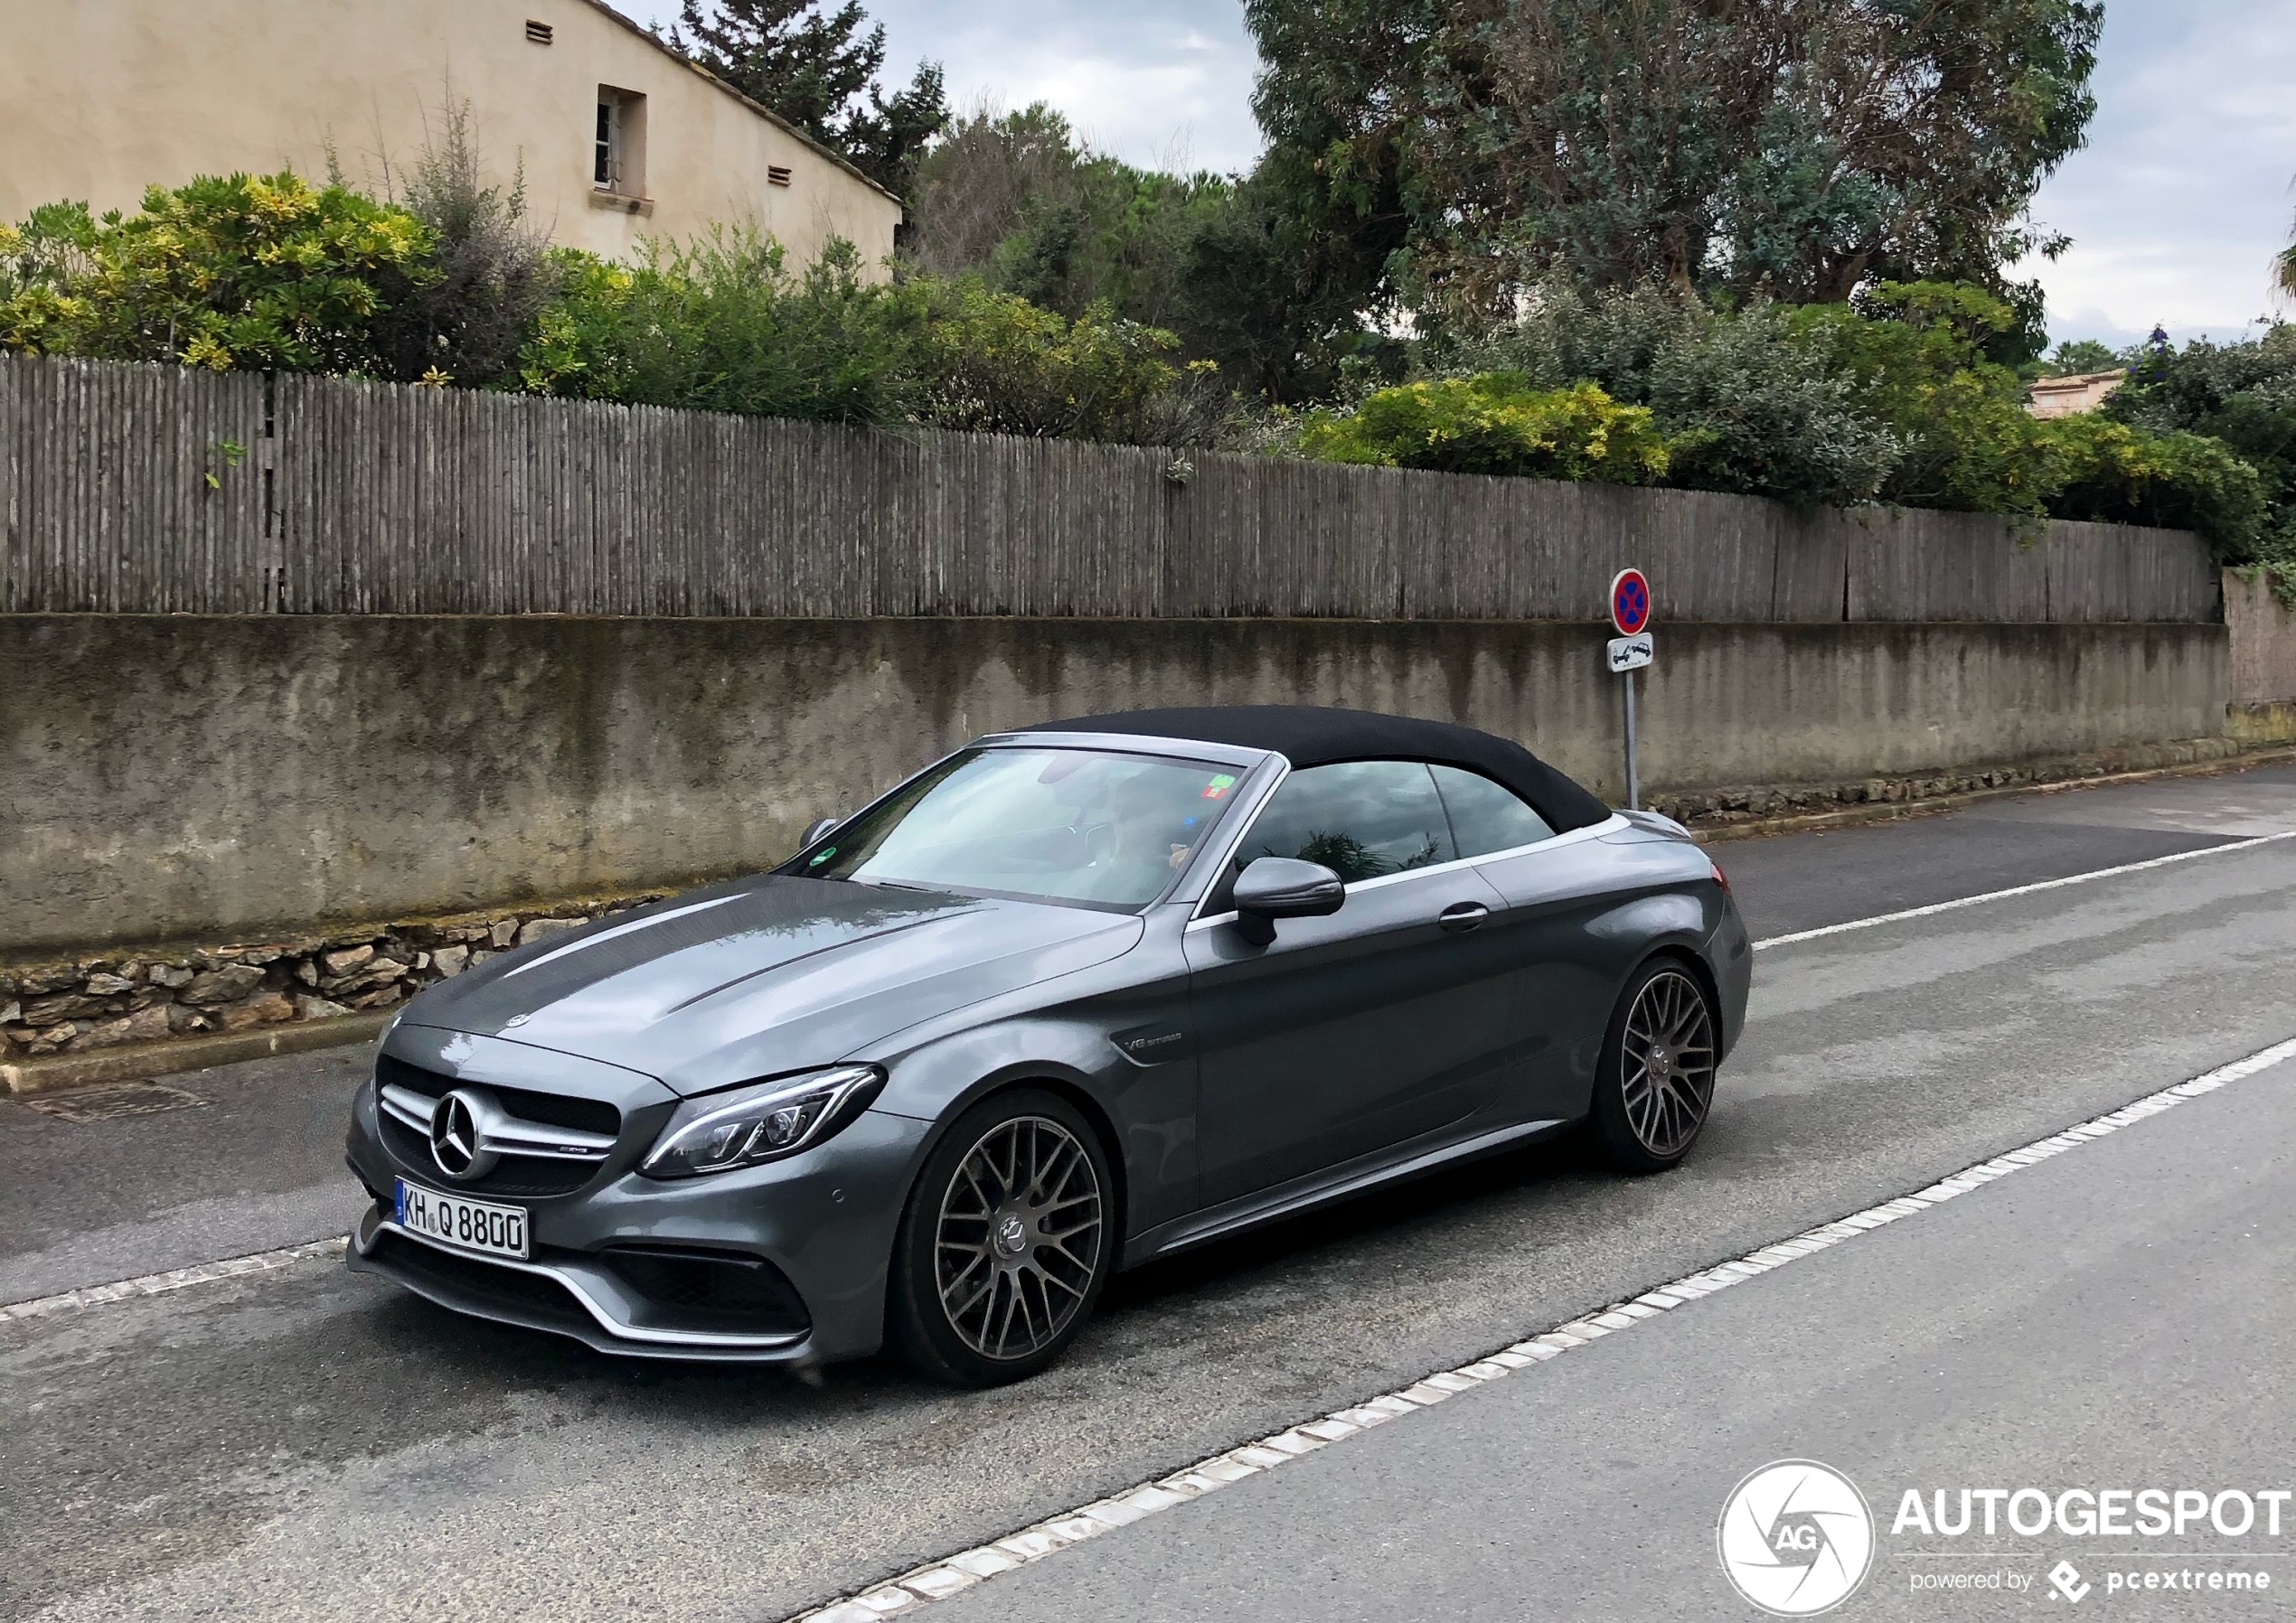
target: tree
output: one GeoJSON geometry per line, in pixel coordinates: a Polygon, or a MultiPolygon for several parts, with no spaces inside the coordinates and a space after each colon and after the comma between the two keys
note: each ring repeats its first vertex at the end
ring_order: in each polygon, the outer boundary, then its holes
{"type": "Polygon", "coordinates": [[[2291,244],[2279,252],[2272,260],[2272,287],[2276,295],[2296,300],[2296,229],[2292,229],[2291,244]]]}
{"type": "Polygon", "coordinates": [[[919,166],[908,250],[914,264],[928,273],[945,277],[993,274],[1005,244],[1047,209],[1071,206],[1082,190],[1081,172],[1087,159],[1066,118],[1042,101],[1009,113],[983,101],[951,124],[919,166]]]}
{"type": "Polygon", "coordinates": [[[1102,304],[1124,319],[1176,332],[1189,358],[1212,360],[1228,385],[1249,394],[1296,400],[1330,382],[1317,346],[1326,322],[1354,332],[1356,303],[1345,295],[1330,310],[1315,307],[1298,249],[1304,239],[1276,192],[1262,182],[1209,174],[1177,175],[1140,169],[1084,146],[1062,116],[1040,102],[1012,112],[983,104],[957,120],[920,166],[908,256],[916,268],[939,277],[972,276],[1073,320],[1102,304]]]}
{"type": "Polygon", "coordinates": [[[2028,226],[2024,211],[2041,179],[2079,145],[2094,104],[2087,89],[2103,8],[2078,0],[1253,0],[1246,9],[1266,66],[1255,104],[1270,141],[1269,164],[1293,179],[1334,248],[1360,252],[1367,228],[1382,222],[1404,239],[1365,287],[1392,286],[1431,312],[1491,317],[1557,267],[1597,286],[1650,281],[1792,300],[1837,301],[1873,279],[1957,278],[2000,286],[2002,267],[2026,251],[2058,247],[2028,226]]]}
{"type": "Polygon", "coordinates": [[[1040,103],[1011,113],[983,106],[957,121],[923,164],[912,242],[917,264],[939,275],[978,273],[998,286],[1073,317],[1100,301],[1127,318],[1175,331],[1190,357],[1215,361],[1230,389],[1292,404],[1328,393],[1345,359],[1380,342],[1365,332],[1364,314],[1379,304],[1377,249],[1338,246],[1298,183],[1273,175],[1266,161],[1251,175],[1173,174],[1140,169],[1083,145],[1060,114],[1040,103]]]}
{"type": "Polygon", "coordinates": [[[679,24],[670,32],[670,45],[852,163],[889,191],[907,199],[918,155],[947,121],[943,70],[939,63],[922,62],[908,87],[888,97],[878,81],[886,56],[885,28],[870,21],[857,0],[682,0],[679,24]]]}
{"type": "Polygon", "coordinates": [[[1287,399],[1327,387],[1339,360],[1359,345],[1369,318],[1392,313],[1398,304],[1397,269],[1416,218],[1434,205],[1413,191],[1406,91],[1425,81],[1427,53],[1450,8],[1444,0],[1246,0],[1246,18],[1264,64],[1252,103],[1269,145],[1251,178],[1250,209],[1226,242],[1232,281],[1256,284],[1281,317],[1280,339],[1263,361],[1272,393],[1287,399]]]}
{"type": "Polygon", "coordinates": [[[949,117],[942,64],[921,62],[909,86],[887,98],[879,86],[870,88],[868,107],[855,110],[847,120],[844,136],[846,156],[872,178],[908,203],[915,198],[917,169],[932,140],[946,127],[949,117]]]}

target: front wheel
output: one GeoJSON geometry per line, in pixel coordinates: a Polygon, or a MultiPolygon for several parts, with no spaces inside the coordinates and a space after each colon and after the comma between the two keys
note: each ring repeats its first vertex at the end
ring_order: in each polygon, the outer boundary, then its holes
{"type": "Polygon", "coordinates": [[[1697,1138],[1709,1111],[1717,1060],[1717,1022],[1705,990],[1684,964],[1663,957],[1644,964],[1629,979],[1612,1016],[1600,1060],[1594,1096],[1593,1125],[1611,1162],[1624,1171],[1653,1173],[1681,1161],[1697,1138]]]}
{"type": "Polygon", "coordinates": [[[909,1364],[929,1377],[963,1385],[989,1386],[1031,1376],[1053,1362],[1080,1330],[1112,1267],[1111,1176],[1096,1134],[1074,1106],[1049,1092],[1024,1088],[993,1096],[959,1117],[930,1156],[909,1200],[898,1241],[889,1304],[892,1337],[909,1364]]]}

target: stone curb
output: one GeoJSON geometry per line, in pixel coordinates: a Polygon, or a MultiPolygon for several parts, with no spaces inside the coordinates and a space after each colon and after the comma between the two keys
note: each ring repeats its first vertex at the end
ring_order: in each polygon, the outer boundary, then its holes
{"type": "Polygon", "coordinates": [[[1998,798],[2056,793],[2171,778],[2220,774],[2296,759],[2296,746],[2273,745],[2244,748],[2241,753],[2212,759],[2122,772],[2019,783],[1906,802],[1868,802],[1827,812],[1787,814],[1732,823],[1691,823],[1687,825],[1695,840],[1705,844],[1944,814],[1998,798]]]}
{"type": "Polygon", "coordinates": [[[379,1034],[395,1009],[233,1033],[212,1034],[150,1044],[0,1063],[0,1081],[11,1095],[143,1080],[255,1058],[366,1042],[379,1034]]]}

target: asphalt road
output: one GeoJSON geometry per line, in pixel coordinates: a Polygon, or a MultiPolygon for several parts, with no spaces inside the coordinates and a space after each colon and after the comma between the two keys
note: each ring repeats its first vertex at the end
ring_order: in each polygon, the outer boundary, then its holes
{"type": "MultiPolygon", "coordinates": [[[[936,1612],[936,1623],[1066,1623],[1087,1617],[1175,1623],[1228,1617],[1296,1623],[1512,1623],[1551,1612],[1591,1623],[1756,1616],[1730,1589],[1716,1553],[1716,1524],[1736,1484],[1770,1461],[1814,1459],[1850,1477],[1877,1516],[1868,1576],[1842,1615],[1876,1621],[2046,1610],[2059,1560],[2112,1618],[2286,1617],[2296,1605],[2296,1514],[2225,1537],[2203,1519],[2176,1535],[2018,1534],[2006,1515],[1953,1537],[1896,1523],[1907,1489],[1928,1509],[1941,1487],[1957,1519],[1961,1487],[2202,1489],[2288,1489],[2296,1397],[2278,1376],[2296,1356],[2287,1285],[2296,1265],[2296,1062],[2291,1062],[1932,1209],[1364,1435],[961,1594],[936,1612]],[[2110,1572],[2266,1573],[2265,1590],[2107,1593],[2110,1572]],[[1929,1587],[1958,1577],[1981,1582],[1959,1592],[1929,1587]]],[[[2018,1511],[2028,1528],[2046,1515],[2029,1502],[2018,1511]]]]}
{"type": "MultiPolygon", "coordinates": [[[[2296,1033],[2296,840],[1764,952],[1753,1017],[1698,1155],[1674,1175],[1625,1182],[1551,1146],[1127,1276],[1066,1365],[1018,1390],[953,1395],[878,1362],[828,1370],[818,1384],[734,1371],[622,1365],[567,1342],[459,1319],[328,1262],[0,1327],[0,1612],[11,1617],[775,1618],[1416,1376],[1920,1183],[2296,1033]]],[[[353,1072],[336,1055],[267,1061],[175,1080],[208,1104],[162,1115],[75,1125],[0,1102],[0,1300],[340,1233],[357,1206],[333,1124],[353,1072]]],[[[1942,819],[1717,847],[1759,938],[2296,828],[2296,770],[2026,797],[1942,819]]],[[[1725,1374],[1694,1368],[1638,1392],[1641,1350],[1621,1337],[1605,1411],[1642,1421],[1604,1457],[1663,1464],[1650,1422],[1725,1374]]],[[[2236,1413],[2154,1392],[2202,1462],[2235,1465],[2236,1413]]],[[[1160,1522],[1031,1571],[1029,1583],[1071,1581],[1160,1522]]],[[[2041,1217],[2006,1229],[1999,1254],[2047,1271],[2041,1217]]],[[[1397,1588],[1381,1617],[1445,1616],[1450,1601],[1397,1588]]],[[[1520,1581],[1567,1586],[1579,1570],[1557,1564],[1520,1581]]],[[[1708,1304],[1719,1315],[1770,1288],[1762,1281],[1708,1304]]],[[[2179,1313],[2223,1305],[2201,1279],[2179,1313]]],[[[1106,1615],[1154,1615],[1136,1590],[1106,1615]]]]}

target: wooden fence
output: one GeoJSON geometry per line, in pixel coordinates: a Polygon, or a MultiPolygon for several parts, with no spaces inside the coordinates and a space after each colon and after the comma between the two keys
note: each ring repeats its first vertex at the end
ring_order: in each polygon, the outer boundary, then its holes
{"type": "Polygon", "coordinates": [[[1882,509],[1802,511],[1757,498],[1378,469],[908,428],[877,429],[306,378],[0,356],[0,612],[864,616],[964,614],[1595,619],[1614,569],[1633,563],[1651,573],[1661,621],[2211,621],[2222,612],[2205,546],[2187,532],[2056,522],[2034,534],[1991,517],[1882,509]]]}

